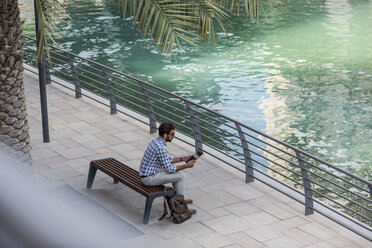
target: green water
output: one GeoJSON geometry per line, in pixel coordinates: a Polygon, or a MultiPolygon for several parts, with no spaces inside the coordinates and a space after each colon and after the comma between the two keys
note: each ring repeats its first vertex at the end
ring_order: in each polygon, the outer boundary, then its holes
{"type": "MultiPolygon", "coordinates": [[[[372,180],[372,0],[285,0],[280,12],[267,11],[267,18],[261,17],[258,23],[242,17],[233,17],[228,37],[223,33],[217,33],[216,46],[183,47],[184,56],[180,57],[176,52],[169,60],[154,51],[131,27],[130,21],[121,18],[113,0],[92,1],[72,0],[67,10],[71,18],[62,25],[64,33],[58,40],[63,48],[140,78],[229,116],[342,167],[351,170],[368,179],[372,180]]],[[[24,0],[23,17],[26,21],[25,34],[34,35],[30,0],[24,0]]]]}

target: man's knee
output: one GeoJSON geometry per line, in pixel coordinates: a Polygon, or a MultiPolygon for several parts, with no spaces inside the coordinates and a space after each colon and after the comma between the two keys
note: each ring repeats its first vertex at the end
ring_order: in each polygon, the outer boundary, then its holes
{"type": "Polygon", "coordinates": [[[180,180],[181,181],[182,179],[183,181],[185,177],[183,172],[179,171],[175,173],[176,178],[180,180]]]}

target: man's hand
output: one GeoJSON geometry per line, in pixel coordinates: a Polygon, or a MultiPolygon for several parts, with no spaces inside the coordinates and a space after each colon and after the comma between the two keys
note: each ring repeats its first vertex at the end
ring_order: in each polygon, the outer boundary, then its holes
{"type": "Polygon", "coordinates": [[[196,160],[192,160],[187,163],[186,164],[187,168],[193,168],[196,162],[196,160]]]}
{"type": "Polygon", "coordinates": [[[194,155],[189,155],[182,157],[182,161],[186,161],[192,157],[194,155]]]}

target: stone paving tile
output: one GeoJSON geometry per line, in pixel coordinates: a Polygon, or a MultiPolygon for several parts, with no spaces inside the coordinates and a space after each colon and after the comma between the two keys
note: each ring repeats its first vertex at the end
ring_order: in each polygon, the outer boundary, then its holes
{"type": "Polygon", "coordinates": [[[244,216],[243,215],[243,219],[244,219],[256,226],[262,226],[273,223],[277,222],[280,220],[275,217],[263,211],[255,213],[244,216]]]}
{"type": "Polygon", "coordinates": [[[116,137],[120,139],[125,142],[129,142],[141,140],[145,139],[145,138],[137,134],[134,134],[133,130],[132,132],[121,132],[113,135],[116,137]]]}
{"type": "Polygon", "coordinates": [[[298,226],[298,228],[320,239],[325,240],[333,238],[337,236],[335,233],[329,230],[317,223],[313,223],[315,222],[307,224],[300,226],[298,226]]]}
{"type": "MultiPolygon", "coordinates": [[[[216,232],[205,225],[199,222],[195,222],[197,223],[193,223],[189,224],[185,223],[187,225],[183,225],[178,228],[178,231],[182,233],[183,236],[192,238],[193,237],[207,235],[215,233],[216,232]]],[[[195,218],[193,217],[197,218],[197,216],[192,217],[195,218]]]]}
{"type": "Polygon", "coordinates": [[[255,227],[247,221],[234,215],[227,215],[225,216],[219,217],[204,221],[202,223],[221,234],[225,235],[227,234],[231,234],[237,232],[243,231],[255,227]]]}
{"type": "Polygon", "coordinates": [[[262,211],[261,210],[251,205],[250,203],[246,202],[240,202],[242,203],[233,204],[228,206],[224,206],[223,208],[228,211],[238,216],[242,216],[258,212],[262,211]]]}
{"type": "Polygon", "coordinates": [[[41,160],[58,156],[58,153],[47,148],[43,148],[41,149],[33,149],[31,153],[33,160],[36,161],[41,160]]]}
{"type": "Polygon", "coordinates": [[[232,241],[217,233],[215,233],[211,234],[198,236],[191,238],[201,245],[206,248],[215,248],[222,247],[233,244],[233,242],[232,241]]]}
{"type": "MultiPolygon", "coordinates": [[[[66,162],[66,159],[65,158],[58,155],[58,156],[51,157],[39,160],[36,161],[37,162],[34,162],[33,166],[38,165],[47,165],[55,163],[58,163],[63,161],[66,162]]],[[[34,159],[33,157],[34,161],[35,161],[35,157],[34,159]]]]}
{"type": "Polygon", "coordinates": [[[101,147],[103,148],[98,148],[93,150],[94,152],[100,155],[103,154],[111,153],[112,151],[109,149],[105,147],[101,147]]]}
{"type": "Polygon", "coordinates": [[[274,230],[271,228],[267,226],[263,226],[265,227],[254,228],[244,231],[244,233],[248,235],[258,241],[261,242],[269,240],[283,236],[283,234],[279,232],[274,230]]]}
{"type": "Polygon", "coordinates": [[[65,125],[68,127],[74,130],[77,130],[81,128],[88,128],[90,127],[89,123],[88,123],[85,121],[84,121],[78,120],[80,121],[73,122],[69,122],[65,125]]]}
{"type": "Polygon", "coordinates": [[[79,158],[77,159],[72,159],[67,161],[66,164],[68,166],[72,168],[87,167],[89,166],[90,161],[88,159],[84,158],[79,158]]]}
{"type": "Polygon", "coordinates": [[[116,152],[121,153],[125,155],[125,153],[132,151],[138,151],[137,148],[131,145],[121,142],[121,144],[112,146],[109,146],[108,148],[116,152]]]}
{"type": "Polygon", "coordinates": [[[193,247],[197,248],[201,248],[203,247],[193,240],[182,237],[177,237],[175,238],[166,240],[162,242],[161,241],[160,247],[165,248],[175,248],[173,247],[186,248],[193,247]]]}
{"type": "Polygon", "coordinates": [[[217,176],[211,174],[206,171],[203,171],[196,174],[194,174],[195,170],[193,169],[197,169],[203,166],[203,165],[198,164],[191,169],[189,173],[190,173],[199,178],[207,182],[208,184],[219,183],[223,181],[223,179],[217,176]]]}
{"type": "Polygon", "coordinates": [[[228,215],[232,214],[223,208],[216,208],[214,209],[213,209],[206,211],[215,217],[219,217],[227,215],[228,215]]]}
{"type": "Polygon", "coordinates": [[[230,188],[234,186],[230,181],[224,181],[216,183],[211,183],[213,184],[208,183],[201,179],[199,179],[203,181],[208,184],[200,188],[203,191],[207,193],[209,193],[222,190],[228,188],[230,188]]]}
{"type": "Polygon", "coordinates": [[[68,128],[66,125],[60,124],[56,124],[54,125],[50,125],[50,129],[51,128],[55,130],[60,130],[68,128]]]}
{"type": "Polygon", "coordinates": [[[130,239],[115,243],[113,247],[124,247],[129,248],[148,247],[162,247],[161,245],[164,240],[156,234],[150,233],[151,234],[147,234],[143,235],[130,239]]]}
{"type": "Polygon", "coordinates": [[[241,248],[241,246],[235,244],[231,244],[233,245],[224,246],[224,248],[241,248]]]}
{"type": "Polygon", "coordinates": [[[101,141],[103,141],[113,146],[122,144],[122,141],[118,138],[115,137],[111,135],[106,135],[108,136],[99,137],[101,141]]]}
{"type": "Polygon", "coordinates": [[[299,243],[294,240],[287,237],[281,237],[266,241],[263,243],[268,246],[266,247],[277,248],[297,248],[302,246],[301,243],[299,243]]]}
{"type": "Polygon", "coordinates": [[[223,202],[214,197],[207,194],[203,192],[198,189],[192,188],[194,189],[188,189],[186,190],[187,198],[189,198],[193,199],[195,205],[203,209],[207,210],[217,208],[225,205],[223,202]]]}
{"type": "Polygon", "coordinates": [[[81,144],[90,143],[90,142],[98,140],[97,137],[90,134],[87,134],[83,135],[78,135],[71,137],[74,141],[81,144]]]}
{"type": "Polygon", "coordinates": [[[264,195],[263,193],[251,187],[246,187],[246,185],[241,185],[243,186],[238,186],[230,188],[225,189],[226,191],[231,193],[232,194],[243,200],[248,200],[258,198],[264,195]]]}
{"type": "Polygon", "coordinates": [[[294,228],[300,226],[310,223],[310,222],[303,217],[297,216],[293,217],[288,219],[279,221],[269,225],[272,228],[278,231],[281,231],[294,228]]]}
{"type": "Polygon", "coordinates": [[[81,173],[77,172],[77,171],[67,167],[63,168],[56,168],[52,169],[43,167],[44,168],[37,169],[38,173],[46,178],[51,180],[55,180],[72,177],[81,175],[81,173]]]}
{"type": "Polygon", "coordinates": [[[134,150],[132,151],[125,151],[121,152],[125,157],[132,160],[135,159],[139,159],[143,157],[144,153],[144,151],[138,150],[134,150]]]}
{"type": "Polygon", "coordinates": [[[297,216],[297,214],[289,210],[288,211],[288,207],[286,208],[277,204],[268,204],[270,205],[262,206],[261,209],[262,209],[268,213],[280,219],[286,219],[297,216]]]}
{"type": "Polygon", "coordinates": [[[306,248],[326,248],[324,247],[329,248],[334,248],[334,246],[326,242],[318,242],[320,243],[313,244],[309,246],[306,246],[306,248]]]}
{"type": "Polygon", "coordinates": [[[343,246],[343,248],[362,248],[359,246],[354,244],[350,244],[350,245],[343,246]]]}
{"type": "Polygon", "coordinates": [[[321,242],[321,240],[315,237],[310,234],[303,231],[297,228],[295,228],[291,229],[283,230],[282,233],[294,240],[298,242],[300,244],[305,246],[321,242]]]}
{"type": "Polygon", "coordinates": [[[367,248],[367,247],[370,248],[372,246],[372,242],[366,240],[366,239],[359,237],[361,238],[355,239],[353,239],[352,242],[360,247],[367,248]]]}
{"type": "Polygon", "coordinates": [[[95,153],[91,150],[82,146],[81,147],[75,148],[71,148],[63,150],[58,151],[59,154],[67,159],[73,159],[85,157],[90,155],[94,155],[95,153]]]}
{"type": "Polygon", "coordinates": [[[156,232],[156,234],[163,238],[164,239],[170,239],[181,236],[181,232],[177,230],[180,228],[172,228],[174,229],[165,230],[156,232]]]}
{"type": "Polygon", "coordinates": [[[241,247],[248,248],[260,248],[264,247],[264,244],[261,243],[242,232],[238,232],[228,235],[224,236],[233,241],[241,247]]]}
{"type": "Polygon", "coordinates": [[[188,186],[188,188],[199,188],[203,190],[204,188],[208,186],[208,183],[201,179],[190,174],[186,171],[182,173],[186,174],[185,175],[185,182],[188,186]]]}
{"type": "Polygon", "coordinates": [[[236,203],[241,202],[241,199],[223,190],[219,190],[221,191],[215,191],[208,194],[214,197],[227,204],[232,204],[236,203]]]}
{"type": "Polygon", "coordinates": [[[350,241],[342,237],[339,237],[338,235],[338,237],[327,240],[327,244],[328,243],[336,247],[340,248],[347,247],[351,245],[352,245],[354,244],[350,241]]]}
{"type": "Polygon", "coordinates": [[[61,138],[63,139],[59,139],[59,143],[64,146],[68,148],[74,148],[81,147],[81,143],[80,145],[79,143],[75,141],[70,138],[61,138]]]}
{"type": "Polygon", "coordinates": [[[249,200],[249,203],[259,208],[263,206],[264,206],[278,202],[274,199],[276,198],[274,198],[266,195],[255,199],[249,200]]]}
{"type": "Polygon", "coordinates": [[[234,178],[234,176],[227,172],[227,171],[220,168],[216,168],[208,170],[208,172],[221,178],[225,180],[229,180],[234,178]]]}

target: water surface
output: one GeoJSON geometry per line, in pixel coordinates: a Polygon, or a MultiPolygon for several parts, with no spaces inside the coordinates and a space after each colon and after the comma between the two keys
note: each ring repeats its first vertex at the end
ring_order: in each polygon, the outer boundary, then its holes
{"type": "MultiPolygon", "coordinates": [[[[372,165],[372,1],[364,0],[285,0],[280,12],[267,10],[267,17],[261,17],[258,23],[242,17],[232,17],[232,25],[228,28],[229,34],[217,33],[216,46],[183,47],[183,58],[176,53],[169,59],[159,54],[133,30],[130,20],[121,18],[113,0],[91,1],[71,0],[67,10],[71,17],[63,25],[63,37],[58,38],[62,48],[135,76],[175,93],[182,95],[282,140],[290,144],[301,148],[337,165],[356,172],[362,176],[371,179],[372,165]]],[[[25,10],[22,16],[26,19],[25,34],[33,35],[32,11],[25,10]]],[[[24,0],[26,10],[29,0],[24,0]]]]}

